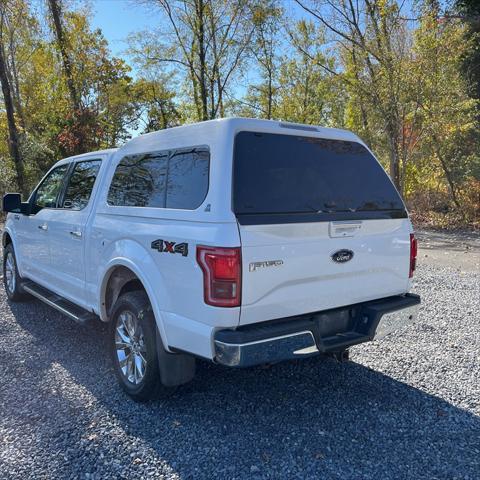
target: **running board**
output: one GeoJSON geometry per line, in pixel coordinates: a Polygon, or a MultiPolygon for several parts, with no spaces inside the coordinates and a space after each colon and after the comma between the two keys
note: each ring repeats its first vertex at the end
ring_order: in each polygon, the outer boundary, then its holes
{"type": "Polygon", "coordinates": [[[39,285],[32,281],[25,281],[22,285],[23,290],[64,314],[79,324],[85,325],[96,317],[94,314],[78,306],[62,297],[39,285]]]}

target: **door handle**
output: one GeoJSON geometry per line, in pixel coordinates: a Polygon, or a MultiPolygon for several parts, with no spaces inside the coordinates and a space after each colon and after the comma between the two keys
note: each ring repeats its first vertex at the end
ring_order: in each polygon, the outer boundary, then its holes
{"type": "Polygon", "coordinates": [[[48,225],[46,224],[41,224],[43,225],[38,225],[38,228],[44,231],[48,230],[48,225]]]}
{"type": "Polygon", "coordinates": [[[76,238],[81,238],[82,236],[82,232],[80,231],[69,231],[70,235],[76,238]]]}

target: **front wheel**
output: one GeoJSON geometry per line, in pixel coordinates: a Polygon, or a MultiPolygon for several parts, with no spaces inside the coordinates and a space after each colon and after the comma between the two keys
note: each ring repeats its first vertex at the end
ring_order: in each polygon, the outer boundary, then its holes
{"type": "Polygon", "coordinates": [[[141,291],[133,291],[122,295],[115,303],[110,323],[109,338],[112,358],[116,375],[122,388],[136,401],[144,401],[170,394],[174,389],[163,386],[160,381],[156,342],[156,322],[147,295],[141,291]]]}
{"type": "Polygon", "coordinates": [[[14,249],[11,243],[4,248],[3,263],[3,278],[5,290],[10,301],[14,302],[18,302],[26,299],[27,295],[21,287],[21,278],[18,271],[14,249]]]}

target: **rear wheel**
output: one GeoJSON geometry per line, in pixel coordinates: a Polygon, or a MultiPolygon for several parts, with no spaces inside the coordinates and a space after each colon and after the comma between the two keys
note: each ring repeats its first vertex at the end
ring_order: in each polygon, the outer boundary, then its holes
{"type": "Polygon", "coordinates": [[[23,290],[21,286],[21,278],[18,271],[14,249],[11,243],[4,248],[3,265],[3,278],[5,290],[10,301],[17,302],[27,299],[27,295],[23,290]]]}
{"type": "Polygon", "coordinates": [[[143,401],[172,393],[174,389],[163,386],[160,381],[156,342],[156,325],[153,313],[147,295],[141,291],[133,291],[122,295],[115,304],[110,324],[110,334],[109,338],[112,358],[116,374],[121,386],[134,400],[143,401]]]}

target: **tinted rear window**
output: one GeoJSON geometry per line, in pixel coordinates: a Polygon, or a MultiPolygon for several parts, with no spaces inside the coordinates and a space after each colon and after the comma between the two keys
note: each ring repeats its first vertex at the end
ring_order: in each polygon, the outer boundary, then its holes
{"type": "Polygon", "coordinates": [[[167,186],[166,207],[176,209],[191,209],[196,208],[204,201],[208,188],[209,166],[209,152],[206,150],[197,149],[193,151],[177,151],[172,153],[169,164],[167,186]]]}
{"type": "Polygon", "coordinates": [[[207,194],[209,181],[209,163],[210,155],[208,149],[204,147],[195,147],[186,149],[169,150],[126,156],[119,163],[113,177],[108,196],[108,204],[115,206],[125,206],[184,209],[193,210],[200,206],[207,194]]]}
{"type": "Polygon", "coordinates": [[[355,142],[297,136],[250,132],[240,132],[235,138],[233,201],[234,211],[242,223],[253,223],[274,222],[383,218],[397,218],[406,217],[405,207],[400,197],[383,169],[365,147],[355,142]]]}

